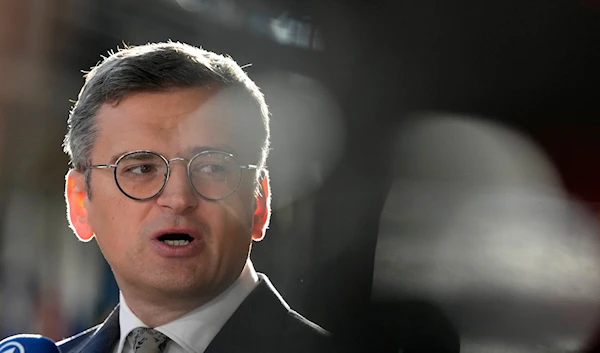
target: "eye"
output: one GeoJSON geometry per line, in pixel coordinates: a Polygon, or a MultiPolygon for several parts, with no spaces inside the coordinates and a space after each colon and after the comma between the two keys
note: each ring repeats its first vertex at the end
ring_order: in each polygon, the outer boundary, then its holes
{"type": "Polygon", "coordinates": [[[205,163],[198,166],[194,168],[192,172],[196,177],[204,179],[217,180],[224,180],[228,178],[229,172],[226,166],[216,163],[205,163]]]}
{"type": "Polygon", "coordinates": [[[226,170],[222,165],[216,164],[207,164],[200,166],[200,167],[198,171],[202,173],[213,173],[211,174],[218,173],[222,173],[226,172],[226,170]]]}
{"type": "Polygon", "coordinates": [[[150,164],[141,164],[139,165],[132,165],[125,168],[124,172],[129,173],[140,175],[142,175],[156,172],[158,168],[154,165],[150,164]]]}

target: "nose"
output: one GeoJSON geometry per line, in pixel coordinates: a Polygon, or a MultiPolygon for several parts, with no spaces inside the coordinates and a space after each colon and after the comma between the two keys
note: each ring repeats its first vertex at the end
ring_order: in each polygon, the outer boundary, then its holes
{"type": "Polygon", "coordinates": [[[175,158],[170,161],[170,176],[162,192],[157,197],[157,202],[159,206],[170,209],[177,214],[183,214],[193,209],[198,205],[199,199],[192,187],[189,181],[187,173],[187,161],[182,158],[175,158]],[[179,161],[184,163],[172,163],[179,161]]]}

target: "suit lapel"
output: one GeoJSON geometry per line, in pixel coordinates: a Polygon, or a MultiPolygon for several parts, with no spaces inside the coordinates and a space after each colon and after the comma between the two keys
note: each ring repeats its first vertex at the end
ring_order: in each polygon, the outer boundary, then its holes
{"type": "Polygon", "coordinates": [[[258,352],[277,351],[272,347],[277,347],[279,343],[275,338],[280,335],[276,334],[281,330],[288,312],[289,308],[272,285],[266,276],[259,273],[259,283],[238,308],[226,323],[207,348],[205,353],[237,352],[258,352]]]}
{"type": "Polygon", "coordinates": [[[85,340],[75,352],[78,353],[110,353],[113,346],[118,340],[120,335],[119,314],[119,305],[117,305],[107,318],[89,338],[85,340]]]}
{"type": "MultiPolygon", "coordinates": [[[[251,353],[262,353],[270,351],[278,351],[280,331],[284,329],[286,319],[289,315],[289,307],[281,297],[267,277],[259,273],[259,282],[257,286],[242,303],[226,323],[207,348],[205,353],[242,352],[251,353]]],[[[107,318],[93,333],[74,349],[71,353],[111,353],[114,346],[120,336],[119,313],[119,305],[117,305],[107,318]]]]}

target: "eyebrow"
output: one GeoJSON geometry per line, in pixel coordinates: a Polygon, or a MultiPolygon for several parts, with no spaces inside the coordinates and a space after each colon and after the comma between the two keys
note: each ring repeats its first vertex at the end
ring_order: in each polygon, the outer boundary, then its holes
{"type": "MultiPolygon", "coordinates": [[[[214,144],[216,145],[204,146],[194,146],[186,149],[186,154],[190,157],[202,152],[212,150],[227,152],[233,154],[234,156],[237,155],[234,148],[229,145],[225,144],[214,144]]],[[[133,151],[124,151],[126,152],[121,152],[113,155],[110,160],[109,164],[115,164],[118,159],[122,156],[127,153],[131,152],[133,151]]],[[[155,151],[159,154],[160,152],[155,151]]]]}
{"type": "Polygon", "coordinates": [[[186,152],[189,156],[193,156],[199,153],[206,151],[213,150],[231,153],[231,154],[236,155],[236,153],[234,149],[229,145],[225,144],[215,144],[217,145],[205,146],[195,146],[188,148],[186,152]]]}
{"type": "Polygon", "coordinates": [[[122,152],[114,155],[110,158],[109,164],[115,164],[118,158],[129,152],[122,152]]]}

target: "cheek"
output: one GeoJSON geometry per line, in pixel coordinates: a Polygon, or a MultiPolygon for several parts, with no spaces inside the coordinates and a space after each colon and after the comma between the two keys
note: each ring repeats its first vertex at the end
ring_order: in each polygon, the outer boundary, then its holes
{"type": "MultiPolygon", "coordinates": [[[[95,194],[92,201],[90,202],[92,206],[89,212],[89,221],[95,233],[98,243],[103,250],[105,250],[104,244],[110,245],[113,244],[115,248],[119,248],[120,243],[122,239],[118,236],[122,231],[125,231],[123,222],[129,217],[123,216],[127,212],[121,207],[111,207],[114,201],[101,197],[97,194],[95,194]],[[121,217],[117,217],[115,210],[119,210],[121,217]]],[[[108,246],[109,250],[113,248],[112,246],[108,246]]]]}
{"type": "Polygon", "coordinates": [[[210,217],[214,220],[219,219],[221,224],[217,226],[221,229],[217,232],[233,238],[239,233],[243,233],[251,228],[252,214],[246,205],[240,202],[234,203],[230,202],[219,204],[219,216],[215,217],[210,217]]]}
{"type": "Polygon", "coordinates": [[[92,199],[89,201],[88,216],[93,229],[97,232],[102,232],[105,228],[109,228],[120,220],[127,219],[127,217],[117,217],[117,214],[122,215],[127,212],[127,208],[120,204],[122,202],[117,198],[110,195],[93,192],[92,195],[92,199]]]}
{"type": "Polygon", "coordinates": [[[93,226],[95,230],[97,243],[101,250],[107,261],[112,267],[119,268],[126,266],[130,266],[131,262],[135,262],[145,250],[143,243],[139,235],[140,223],[138,219],[139,215],[135,212],[135,207],[125,207],[126,201],[122,201],[120,206],[118,200],[113,201],[107,200],[108,207],[99,207],[95,209],[93,221],[93,226]]]}
{"type": "Polygon", "coordinates": [[[92,197],[89,201],[88,218],[90,224],[95,233],[99,245],[105,254],[105,250],[114,253],[127,248],[126,244],[130,243],[135,241],[141,213],[139,209],[141,205],[132,204],[132,202],[128,202],[116,187],[116,186],[109,183],[112,179],[97,183],[92,191],[92,197]]]}
{"type": "Polygon", "coordinates": [[[245,197],[242,200],[242,195],[236,193],[229,198],[219,203],[215,203],[212,215],[205,214],[207,218],[213,225],[213,230],[223,245],[227,244],[238,243],[244,244],[247,240],[251,239],[251,235],[253,219],[253,198],[245,197]]]}
{"type": "Polygon", "coordinates": [[[234,217],[238,218],[240,224],[249,225],[251,226],[254,210],[254,195],[253,191],[249,188],[239,189],[237,193],[231,196],[231,200],[227,200],[226,206],[229,214],[234,217]]]}

